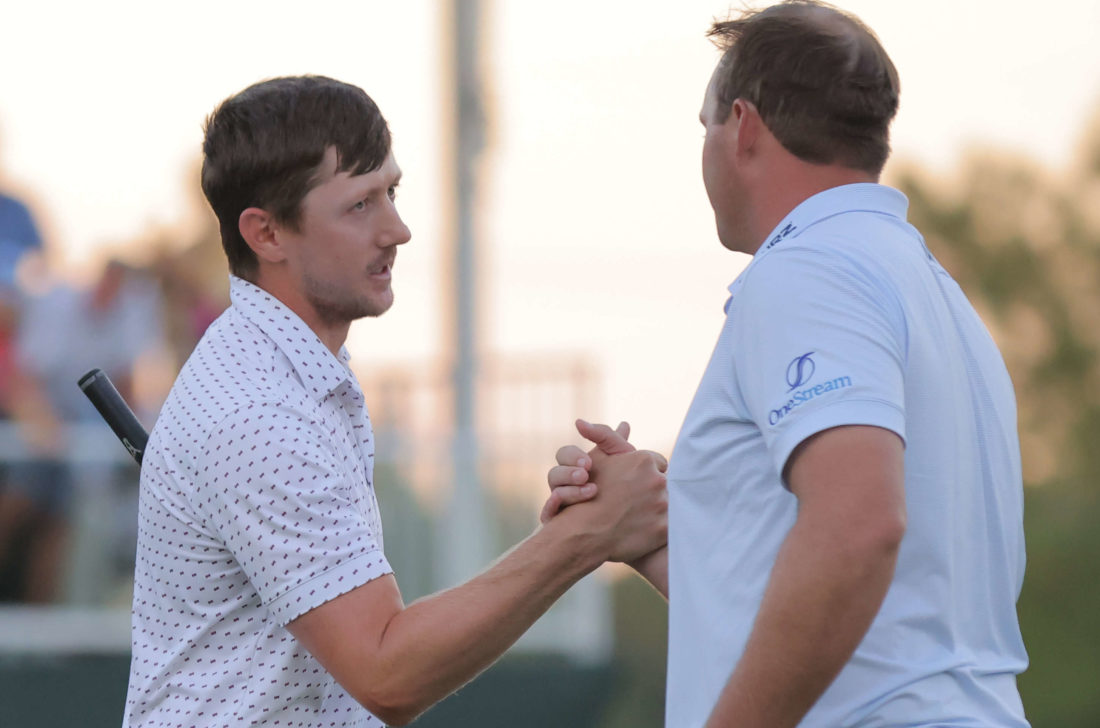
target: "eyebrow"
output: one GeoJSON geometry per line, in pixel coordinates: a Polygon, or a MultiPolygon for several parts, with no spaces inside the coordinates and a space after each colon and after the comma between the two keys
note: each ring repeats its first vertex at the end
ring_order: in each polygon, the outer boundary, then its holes
{"type": "Polygon", "coordinates": [[[381,179],[366,186],[357,189],[351,196],[356,198],[382,191],[397,185],[400,181],[403,175],[402,171],[398,170],[397,174],[390,180],[381,179]]]}

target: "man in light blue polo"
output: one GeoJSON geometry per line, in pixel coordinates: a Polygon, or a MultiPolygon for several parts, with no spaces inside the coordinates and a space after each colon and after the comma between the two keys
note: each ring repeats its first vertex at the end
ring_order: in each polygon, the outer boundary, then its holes
{"type": "MultiPolygon", "coordinates": [[[[670,528],[669,547],[642,560],[638,569],[670,599],[667,727],[1027,727],[1015,680],[1028,664],[1014,608],[1023,579],[1022,485],[1013,387],[996,346],[963,293],[906,221],[907,199],[877,181],[888,154],[888,128],[898,106],[898,73],[875,37],[858,20],[826,5],[800,0],[745,14],[711,28],[723,54],[709,85],[700,118],[706,130],[703,155],[704,180],[723,246],[755,256],[730,287],[726,321],[677,441],[668,473],[670,528]]],[[[629,447],[608,429],[581,426],[582,433],[601,444],[587,459],[577,448],[563,448],[549,479],[553,487],[583,482],[586,468],[597,485],[604,454],[629,447]]],[[[578,496],[572,487],[562,490],[562,503],[578,496]]]]}

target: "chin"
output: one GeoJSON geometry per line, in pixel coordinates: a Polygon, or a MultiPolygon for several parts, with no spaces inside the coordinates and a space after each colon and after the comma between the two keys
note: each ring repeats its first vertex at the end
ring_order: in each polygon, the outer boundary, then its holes
{"type": "Polygon", "coordinates": [[[380,316],[389,310],[394,305],[394,297],[391,291],[387,296],[372,300],[364,301],[362,308],[362,313],[361,318],[366,317],[376,317],[380,316]]]}
{"type": "Polygon", "coordinates": [[[725,239],[720,238],[720,241],[724,248],[732,252],[745,252],[744,247],[737,244],[736,242],[725,239]]]}
{"type": "Polygon", "coordinates": [[[332,324],[338,324],[345,325],[360,319],[378,317],[391,307],[394,299],[392,293],[386,296],[361,297],[339,301],[314,298],[310,299],[310,303],[322,321],[332,324]]]}
{"type": "Polygon", "coordinates": [[[719,241],[724,248],[735,252],[737,249],[732,238],[733,237],[723,225],[719,224],[716,227],[717,236],[719,241]]]}
{"type": "Polygon", "coordinates": [[[720,242],[724,248],[733,252],[745,253],[750,255],[754,253],[751,245],[746,242],[745,237],[737,235],[735,231],[724,225],[717,224],[717,235],[720,242]]]}

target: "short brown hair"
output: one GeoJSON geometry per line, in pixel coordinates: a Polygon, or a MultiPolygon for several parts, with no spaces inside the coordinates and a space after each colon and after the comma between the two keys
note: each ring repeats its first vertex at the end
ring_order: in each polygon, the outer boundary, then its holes
{"type": "Polygon", "coordinates": [[[769,130],[788,151],[807,162],[840,165],[879,174],[889,154],[889,125],[898,108],[900,85],[896,69],[875,35],[857,18],[827,4],[813,0],[787,0],[775,6],[747,12],[737,18],[715,23],[708,34],[723,52],[714,88],[718,105],[718,122],[725,122],[734,101],[741,98],[754,104],[769,130]]]}
{"type": "Polygon", "coordinates": [[[270,79],[256,84],[223,101],[207,120],[203,148],[202,189],[218,219],[223,244],[232,274],[250,280],[259,262],[239,232],[239,217],[246,208],[257,207],[269,211],[277,221],[296,229],[300,219],[302,200],[317,182],[316,174],[328,147],[336,148],[338,170],[362,175],[380,167],[390,152],[391,138],[387,123],[373,100],[359,87],[321,76],[301,76],[270,79]]]}

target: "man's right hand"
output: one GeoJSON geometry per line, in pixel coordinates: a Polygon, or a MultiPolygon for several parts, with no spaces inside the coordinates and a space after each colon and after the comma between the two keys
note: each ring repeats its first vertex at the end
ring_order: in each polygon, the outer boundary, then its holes
{"type": "Polygon", "coordinates": [[[553,492],[542,513],[543,523],[547,522],[564,506],[590,499],[590,503],[580,503],[557,517],[575,516],[579,527],[586,530],[596,527],[610,542],[609,560],[631,562],[663,546],[667,541],[667,497],[664,474],[668,462],[658,453],[635,450],[626,440],[630,429],[624,422],[615,431],[604,425],[593,425],[578,419],[577,430],[596,445],[587,455],[575,446],[562,447],[557,454],[558,465],[547,475],[553,492]],[[579,491],[580,499],[564,495],[571,489],[579,491]],[[578,470],[587,482],[582,487],[578,482],[578,470]],[[585,491],[595,488],[594,493],[586,496],[585,491]]]}
{"type": "Polygon", "coordinates": [[[613,430],[605,425],[595,424],[579,419],[574,423],[581,435],[596,445],[588,454],[575,445],[564,446],[556,452],[557,465],[548,472],[548,482],[551,492],[540,514],[540,522],[546,524],[563,509],[571,505],[593,499],[597,492],[597,484],[590,479],[590,472],[593,466],[591,454],[599,450],[608,455],[632,452],[636,449],[628,442],[630,427],[626,421],[622,422],[613,430]]]}
{"type": "MultiPolygon", "coordinates": [[[[587,453],[573,445],[560,448],[556,456],[557,465],[549,471],[548,478],[551,494],[543,508],[539,519],[545,524],[555,517],[563,509],[595,498],[600,490],[598,483],[602,478],[594,473],[596,467],[594,460],[602,455],[617,455],[634,452],[635,448],[627,441],[630,431],[629,425],[624,421],[614,430],[605,425],[594,425],[579,419],[576,426],[581,435],[596,445],[587,453]]],[[[667,538],[655,549],[628,560],[629,565],[645,578],[667,599],[668,595],[667,538]]],[[[652,453],[659,461],[659,471],[663,473],[668,465],[662,456],[652,453]]],[[[667,492],[664,496],[667,505],[667,492]]]]}

